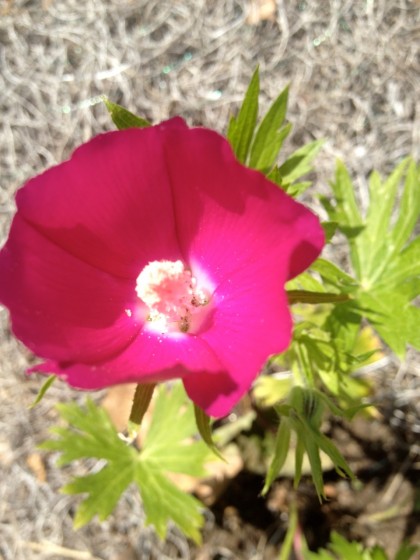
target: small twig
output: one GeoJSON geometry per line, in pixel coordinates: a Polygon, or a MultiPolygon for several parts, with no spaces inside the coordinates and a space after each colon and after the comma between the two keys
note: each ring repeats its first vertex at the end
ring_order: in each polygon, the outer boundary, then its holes
{"type": "Polygon", "coordinates": [[[398,472],[393,478],[389,486],[385,491],[380,500],[380,503],[385,504],[390,504],[394,502],[401,487],[404,481],[404,475],[409,468],[412,462],[412,458],[408,455],[401,466],[398,472]]]}
{"type": "Polygon", "coordinates": [[[45,554],[54,555],[60,555],[65,558],[69,558],[79,560],[102,560],[104,559],[93,555],[88,551],[82,551],[71,549],[57,545],[48,541],[42,541],[41,543],[33,542],[24,542],[25,547],[29,548],[34,551],[41,552],[45,554]]]}

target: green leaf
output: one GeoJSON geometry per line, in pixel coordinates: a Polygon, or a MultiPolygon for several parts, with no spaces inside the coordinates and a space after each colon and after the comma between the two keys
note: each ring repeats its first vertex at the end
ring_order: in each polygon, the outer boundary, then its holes
{"type": "MultiPolygon", "coordinates": [[[[358,281],[351,288],[352,297],[355,301],[354,312],[369,319],[381,337],[399,357],[404,357],[407,344],[420,347],[420,336],[418,332],[418,314],[411,302],[420,293],[420,237],[411,237],[420,214],[420,169],[411,159],[407,158],[397,165],[393,172],[384,181],[375,171],[370,175],[369,182],[370,200],[365,220],[358,210],[351,180],[343,164],[338,162],[335,181],[332,185],[336,201],[322,200],[331,220],[337,221],[339,228],[348,239],[353,267],[358,281]]],[[[340,290],[347,291],[347,286],[343,285],[340,290]]],[[[327,282],[333,279],[324,277],[327,282]]]]}
{"type": "Polygon", "coordinates": [[[291,196],[296,197],[300,195],[304,192],[311,186],[312,182],[310,181],[306,181],[288,184],[283,182],[283,177],[282,177],[278,166],[274,166],[271,171],[266,175],[267,179],[271,181],[281,188],[285,192],[291,196]]]}
{"type": "Polygon", "coordinates": [[[337,472],[342,476],[354,477],[345,460],[331,440],[321,433],[320,429],[325,403],[336,412],[338,411],[323,394],[317,391],[296,386],[290,391],[288,398],[288,408],[277,406],[276,411],[282,416],[280,426],[276,437],[274,457],[268,471],[262,494],[265,494],[283,466],[287,456],[292,429],[297,437],[295,453],[295,473],[294,482],[295,488],[300,480],[302,472],[303,456],[307,454],[311,468],[311,474],[317,493],[320,498],[324,497],[323,474],[320,451],[324,452],[331,460],[337,472]]]}
{"type": "Polygon", "coordinates": [[[340,227],[354,228],[360,226],[365,226],[357,206],[354,187],[348,172],[343,162],[337,161],[335,181],[331,183],[332,188],[334,192],[337,203],[336,211],[337,221],[340,227]]]}
{"type": "MultiPolygon", "coordinates": [[[[375,171],[370,175],[369,186],[370,201],[363,232],[360,234],[359,247],[364,247],[368,250],[363,252],[362,259],[363,272],[361,279],[363,283],[371,283],[378,278],[387,267],[389,262],[402,248],[400,236],[398,243],[399,247],[397,252],[392,237],[390,223],[392,214],[397,201],[396,197],[399,184],[407,168],[409,160],[407,159],[400,163],[386,180],[382,181],[379,175],[375,171]]],[[[401,221],[398,230],[406,236],[408,232],[407,223],[401,228],[401,221]]],[[[414,224],[412,222],[410,233],[414,224]]]]}
{"type": "Polygon", "coordinates": [[[259,82],[259,68],[257,67],[253,75],[249,85],[243,102],[237,117],[232,117],[230,121],[227,133],[227,138],[237,158],[240,162],[245,163],[247,159],[257,120],[258,112],[259,82]]]}
{"type": "Polygon", "coordinates": [[[333,222],[329,221],[327,222],[322,222],[321,225],[323,228],[325,236],[325,241],[327,245],[331,240],[336,232],[338,226],[337,222],[333,222]]]}
{"type": "Polygon", "coordinates": [[[330,439],[325,436],[318,431],[311,427],[311,434],[307,433],[306,435],[312,443],[313,443],[327,455],[329,456],[332,461],[334,465],[335,469],[340,476],[347,476],[352,479],[356,478],[344,458],[330,439]]]}
{"type": "Polygon", "coordinates": [[[311,468],[311,476],[317,493],[320,500],[325,499],[325,495],[323,479],[323,474],[320,456],[318,441],[313,439],[310,434],[303,431],[297,432],[302,442],[309,460],[311,468]]]}
{"type": "Polygon", "coordinates": [[[347,170],[343,163],[339,161],[336,167],[335,181],[331,183],[336,199],[336,208],[327,207],[331,221],[336,221],[340,230],[348,237],[351,250],[351,256],[353,267],[358,278],[360,278],[361,270],[361,260],[360,249],[357,243],[357,237],[364,228],[364,223],[357,206],[354,187],[347,170]]]}
{"type": "Polygon", "coordinates": [[[377,283],[376,287],[388,286],[386,287],[399,286],[403,282],[412,278],[418,277],[420,274],[420,237],[416,237],[393,261],[389,266],[381,281],[377,283]]]}
{"type": "MultiPolygon", "coordinates": [[[[73,482],[65,486],[62,490],[63,493],[70,494],[74,494],[83,493],[88,495],[80,505],[76,513],[73,526],[77,529],[87,524],[97,514],[100,521],[105,520],[113,511],[125,489],[130,485],[133,480],[134,471],[133,466],[135,459],[132,455],[124,452],[124,458],[121,456],[119,460],[109,464],[96,473],[82,477],[75,478],[73,482]]],[[[132,451],[128,447],[127,451],[132,451]]]]}
{"type": "Polygon", "coordinates": [[[186,535],[198,542],[200,538],[199,530],[203,523],[202,506],[196,499],[182,492],[167,477],[167,473],[183,473],[193,475],[205,474],[204,464],[209,457],[209,451],[202,441],[196,441],[194,437],[196,430],[193,410],[179,382],[170,388],[163,387],[159,389],[151,425],[140,452],[126,444],[118,435],[106,412],[89,400],[83,409],[73,403],[57,405],[61,416],[69,425],[65,427],[56,428],[52,431],[57,437],[42,444],[42,448],[61,452],[61,465],[73,460],[92,457],[102,460],[105,464],[98,472],[82,477],[77,477],[62,490],[71,494],[80,493],[87,494],[76,515],[75,522],[77,528],[87,523],[96,515],[102,520],[112,512],[122,494],[130,484],[136,483],[143,500],[147,523],[152,523],[161,537],[165,537],[168,520],[172,520],[186,535]]]}
{"type": "Polygon", "coordinates": [[[295,290],[304,290],[310,292],[320,292],[318,293],[326,292],[326,288],[320,281],[315,278],[308,272],[304,272],[295,278],[287,282],[286,287],[287,292],[295,290]]]}
{"type": "Polygon", "coordinates": [[[395,560],[410,560],[412,557],[420,548],[419,546],[409,544],[408,542],[404,542],[401,546],[396,555],[395,560]]]}
{"type": "Polygon", "coordinates": [[[105,410],[95,405],[89,398],[84,408],[80,408],[76,403],[58,404],[56,407],[62,419],[69,424],[69,428],[56,427],[51,429],[52,434],[58,435],[58,439],[47,440],[39,446],[43,449],[62,452],[58,462],[60,466],[67,464],[76,459],[89,458],[105,459],[111,461],[116,460],[125,454],[127,447],[119,437],[110,419],[105,410]],[[110,446],[109,440],[113,440],[110,446]]]}
{"type": "Polygon", "coordinates": [[[406,319],[407,317],[408,333],[408,341],[412,346],[418,350],[420,350],[420,308],[410,305],[407,310],[406,319]]]}
{"type": "Polygon", "coordinates": [[[401,287],[390,290],[376,291],[361,294],[359,300],[364,308],[366,316],[382,338],[397,355],[403,359],[405,355],[407,341],[412,338],[411,323],[408,316],[412,307],[407,300],[407,297],[401,287]]]}
{"type": "Polygon", "coordinates": [[[393,245],[393,253],[398,254],[410,237],[420,215],[420,167],[417,167],[414,161],[410,159],[403,193],[401,198],[399,215],[394,227],[388,236],[393,245]]]}
{"type": "Polygon", "coordinates": [[[305,145],[291,154],[285,162],[280,166],[279,171],[282,178],[282,185],[289,185],[312,170],[312,162],[324,143],[324,140],[316,140],[305,145]]]}
{"type": "Polygon", "coordinates": [[[357,288],[357,281],[348,274],[343,271],[335,264],[322,258],[318,258],[311,266],[311,270],[317,272],[327,284],[336,287],[339,291],[348,292],[355,291],[357,288]]]}
{"type": "Polygon", "coordinates": [[[295,455],[295,469],[294,484],[294,488],[296,489],[302,477],[302,473],[303,461],[305,450],[304,443],[301,438],[298,438],[296,442],[295,455]]]}
{"type": "Polygon", "coordinates": [[[280,424],[276,436],[274,451],[274,455],[267,473],[264,486],[262,491],[262,495],[266,494],[274,480],[278,477],[281,470],[286,460],[289,448],[291,431],[288,419],[284,417],[280,419],[280,424]]]}
{"type": "MultiPolygon", "coordinates": [[[[152,524],[161,539],[166,538],[167,524],[171,520],[182,530],[185,535],[197,543],[201,541],[200,529],[203,525],[204,520],[202,515],[203,505],[195,498],[178,489],[159,469],[158,465],[147,464],[139,461],[134,473],[134,480],[141,494],[148,524],[152,524]]],[[[188,449],[184,449],[184,453],[188,453],[188,449]]]]}
{"type": "Polygon", "coordinates": [[[328,316],[325,323],[325,327],[328,332],[330,332],[336,346],[344,354],[349,355],[353,350],[356,344],[361,322],[361,317],[360,313],[353,302],[347,302],[335,307],[328,316]]]}
{"type": "MultiPolygon", "coordinates": [[[[388,560],[388,556],[383,548],[377,545],[371,548],[364,548],[360,543],[353,541],[349,541],[335,531],[331,532],[331,541],[327,547],[334,553],[333,557],[326,549],[320,549],[316,552],[310,552],[305,545],[303,551],[303,556],[305,560],[333,560],[333,558],[339,560],[388,560]]],[[[418,549],[418,547],[407,543],[403,543],[396,555],[394,560],[409,560],[418,549]]]]}
{"type": "MultiPolygon", "coordinates": [[[[376,545],[377,546],[374,546],[370,552],[370,560],[388,560],[388,558],[384,550],[380,547],[376,545]]],[[[366,554],[363,559],[364,560],[365,560],[366,556],[366,554]]]]}
{"type": "Polygon", "coordinates": [[[249,162],[249,166],[256,169],[267,172],[272,168],[276,160],[285,139],[291,131],[291,125],[289,124],[282,126],[286,115],[288,99],[289,87],[288,85],[280,94],[271,106],[259,125],[250,151],[249,162]]]}
{"type": "Polygon", "coordinates": [[[205,474],[204,463],[209,457],[209,451],[206,445],[201,441],[195,441],[192,446],[191,440],[196,434],[196,427],[193,407],[186,396],[181,383],[177,382],[169,388],[160,387],[153,414],[153,420],[146,435],[141,455],[144,461],[158,462],[161,470],[169,472],[188,474],[192,476],[201,476],[205,474]]]}
{"type": "Polygon", "coordinates": [[[347,541],[346,539],[334,531],[333,531],[331,535],[331,542],[329,548],[342,560],[364,560],[363,555],[363,547],[359,543],[347,541]]]}
{"type": "MultiPolygon", "coordinates": [[[[302,181],[304,182],[299,182],[295,183],[287,184],[282,187],[284,191],[292,197],[295,198],[301,195],[312,185],[312,181],[302,181]]],[[[281,187],[281,182],[280,185],[281,187]]]]}
{"type": "Polygon", "coordinates": [[[103,101],[114,123],[119,130],[130,128],[143,128],[151,126],[149,122],[142,118],[135,115],[123,107],[119,105],[112,102],[103,95],[103,101]]]}
{"type": "MultiPolygon", "coordinates": [[[[366,219],[366,226],[361,237],[366,238],[366,242],[370,247],[381,246],[390,228],[390,220],[395,203],[395,199],[399,183],[407,166],[408,160],[405,160],[398,165],[387,179],[384,182],[376,171],[372,172],[369,179],[369,195],[370,201],[366,219]]],[[[369,270],[369,264],[375,262],[375,256],[371,250],[368,254],[369,258],[369,262],[365,263],[365,268],[369,270]]]]}
{"type": "Polygon", "coordinates": [[[43,398],[56,379],[57,377],[56,375],[52,375],[47,378],[47,379],[43,384],[36,398],[33,402],[29,407],[31,409],[35,407],[43,398]]]}
{"type": "Polygon", "coordinates": [[[210,421],[210,417],[199,407],[196,405],[194,405],[195,418],[197,427],[200,434],[203,440],[211,451],[219,458],[225,461],[225,460],[220,452],[217,448],[213,440],[210,421]]]}

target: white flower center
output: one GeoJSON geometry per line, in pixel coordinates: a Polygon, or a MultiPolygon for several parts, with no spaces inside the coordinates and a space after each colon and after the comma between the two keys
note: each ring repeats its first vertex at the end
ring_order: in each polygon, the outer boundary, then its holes
{"type": "Polygon", "coordinates": [[[209,304],[209,296],[208,292],[197,286],[197,280],[192,275],[190,270],[186,269],[182,261],[177,261],[154,261],[145,266],[137,279],[136,286],[136,292],[138,296],[149,308],[148,320],[152,329],[162,333],[173,332],[187,333],[197,329],[203,318],[203,307],[209,304]]]}

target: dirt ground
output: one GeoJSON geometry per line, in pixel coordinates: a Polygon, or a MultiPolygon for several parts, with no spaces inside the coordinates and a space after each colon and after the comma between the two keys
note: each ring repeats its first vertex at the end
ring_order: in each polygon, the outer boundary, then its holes
{"type": "MultiPolygon", "coordinates": [[[[295,125],[286,149],[287,153],[312,139],[327,138],[326,146],[318,159],[313,192],[327,192],[337,156],[348,163],[362,207],[367,201],[367,176],[374,167],[385,174],[409,152],[420,160],[420,6],[418,0],[271,0],[84,0],[0,0],[0,245],[5,238],[14,210],[13,194],[28,177],[65,158],[77,144],[112,126],[98,95],[105,94],[155,123],[178,113],[192,124],[202,124],[224,132],[231,112],[237,108],[255,65],[260,64],[262,88],[261,105],[263,110],[287,83],[291,83],[289,120],[295,125]]],[[[128,492],[109,519],[74,532],[72,524],[77,499],[59,494],[59,488],[68,481],[74,467],[58,470],[53,455],[41,454],[36,448],[56,419],[53,403],[73,399],[83,402],[84,396],[57,383],[36,410],[28,409],[43,380],[25,377],[25,368],[34,359],[11,337],[6,310],[0,309],[0,560],[62,560],[69,558],[96,560],[163,560],[169,558],[209,560],[259,560],[277,558],[288,523],[289,507],[294,495],[289,477],[278,479],[266,501],[259,497],[263,479],[249,466],[237,474],[206,514],[203,546],[197,549],[172,527],[165,543],[159,542],[151,528],[145,528],[140,500],[134,492],[128,492]]],[[[360,418],[351,427],[330,421],[326,426],[359,478],[352,484],[326,471],[328,501],[320,505],[308,480],[303,482],[297,492],[300,526],[312,548],[326,544],[331,529],[368,544],[381,543],[392,555],[404,537],[419,541],[419,444],[420,360],[412,351],[403,365],[390,355],[368,373],[375,384],[380,414],[373,422],[360,418]]],[[[333,257],[342,258],[340,243],[333,245],[333,257]]]]}
{"type": "Polygon", "coordinates": [[[419,490],[418,483],[418,465],[409,451],[413,443],[406,440],[407,431],[396,430],[383,419],[373,422],[358,418],[352,425],[336,424],[331,426],[330,433],[357,476],[357,480],[353,483],[338,477],[332,470],[325,473],[325,489],[328,500],[321,504],[309,479],[305,479],[295,492],[290,478],[281,478],[275,483],[266,499],[257,497],[263,484],[262,477],[245,469],[238,474],[212,508],[216,525],[206,530],[204,546],[193,556],[196,560],[243,558],[277,559],[287,528],[292,500],[298,502],[299,526],[312,550],[327,546],[331,531],[337,531],[348,539],[362,542],[369,546],[381,544],[393,559],[402,541],[420,542],[420,515],[418,509],[419,490]]]}

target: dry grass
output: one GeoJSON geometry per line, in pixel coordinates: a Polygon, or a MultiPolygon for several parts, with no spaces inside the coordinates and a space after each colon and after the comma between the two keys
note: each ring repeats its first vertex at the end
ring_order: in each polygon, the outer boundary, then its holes
{"type": "MultiPolygon", "coordinates": [[[[420,19],[418,2],[406,0],[292,0],[278,0],[274,16],[253,26],[246,22],[252,2],[244,0],[83,0],[12,0],[0,2],[0,241],[5,235],[14,209],[13,194],[27,177],[66,157],[75,145],[112,126],[97,95],[104,94],[156,122],[175,114],[184,115],[190,123],[203,124],[224,131],[229,115],[239,102],[254,67],[260,63],[263,90],[262,103],[264,108],[288,82],[292,83],[289,118],[295,126],[288,150],[311,139],[323,137],[329,139],[319,162],[317,182],[320,189],[331,176],[335,156],[346,160],[355,178],[362,202],[366,199],[366,176],[373,167],[385,173],[408,152],[420,157],[420,53],[420,19]]],[[[54,420],[51,404],[72,394],[63,386],[53,388],[48,398],[33,412],[25,408],[40,385],[38,380],[23,380],[27,356],[8,333],[6,311],[1,311],[0,395],[3,403],[0,412],[0,558],[7,560],[86,558],[112,559],[189,558],[187,542],[173,530],[167,544],[158,544],[152,532],[142,527],[142,513],[137,497],[128,493],[110,520],[74,533],[70,525],[73,499],[56,494],[67,474],[48,468],[48,485],[40,482],[26,460],[54,420]]],[[[400,371],[390,391],[414,399],[418,394],[419,371],[413,367],[400,371]]]]}

